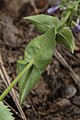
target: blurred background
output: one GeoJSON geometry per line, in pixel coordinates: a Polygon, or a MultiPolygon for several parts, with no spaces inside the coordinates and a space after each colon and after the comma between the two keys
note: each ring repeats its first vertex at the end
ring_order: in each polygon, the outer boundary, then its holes
{"type": "MultiPolygon", "coordinates": [[[[71,17],[70,16],[70,21],[71,22],[67,23],[72,31],[75,38],[76,47],[75,48],[74,54],[71,54],[65,47],[61,45],[57,45],[56,47],[56,51],[54,55],[50,65],[48,65],[48,66],[44,72],[41,79],[34,88],[26,99],[22,107],[25,115],[26,116],[28,120],[80,120],[80,3],[77,5],[75,0],[23,0],[0,0],[0,57],[1,55],[0,62],[1,65],[1,59],[2,57],[2,62],[7,74],[10,79],[10,82],[17,76],[16,63],[18,59],[22,59],[23,58],[24,50],[27,45],[30,41],[32,39],[38,35],[42,34],[36,30],[34,26],[29,22],[27,20],[23,20],[23,17],[31,15],[44,14],[46,14],[58,17],[60,19],[64,16],[69,9],[73,9],[74,10],[71,17]],[[76,22],[74,23],[76,24],[72,24],[72,21],[76,22]],[[75,2],[75,4],[72,3],[75,2]]],[[[14,97],[9,94],[6,98],[5,102],[11,106],[12,110],[15,114],[16,120],[23,120],[21,115],[19,113],[18,108],[16,105],[16,101],[11,100],[14,97]],[[18,114],[15,113],[18,112],[18,114]]],[[[3,80],[7,78],[4,76],[3,70],[0,74],[0,93],[2,93],[7,86],[5,81],[3,80]],[[4,78],[3,76],[2,78],[2,73],[3,73],[4,78]]],[[[14,88],[15,90],[18,97],[18,88],[17,86],[14,88]]],[[[2,70],[2,68],[0,65],[0,69],[2,70]]]]}

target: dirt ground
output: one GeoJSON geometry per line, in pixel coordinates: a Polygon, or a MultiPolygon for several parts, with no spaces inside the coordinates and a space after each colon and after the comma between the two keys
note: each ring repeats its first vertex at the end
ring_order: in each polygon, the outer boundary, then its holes
{"type": "MultiPolygon", "coordinates": [[[[41,79],[33,89],[30,94],[26,99],[22,106],[24,112],[27,118],[27,120],[80,120],[80,91],[78,87],[79,83],[77,85],[76,80],[77,82],[76,77],[80,80],[80,34],[75,33],[76,38],[75,40],[76,44],[76,48],[74,54],[69,53],[63,46],[59,45],[56,47],[59,53],[59,54],[63,56],[60,61],[56,54],[53,57],[53,59],[44,72],[41,79]],[[62,58],[68,63],[69,67],[66,67],[65,63],[62,60],[62,58]]],[[[26,47],[30,40],[40,34],[36,30],[33,25],[28,22],[23,20],[23,16],[26,16],[35,14],[33,7],[30,2],[26,2],[26,0],[1,0],[0,3],[0,50],[3,60],[4,66],[7,72],[12,81],[16,76],[17,75],[16,70],[16,64],[18,59],[22,59],[25,47],[26,47]]],[[[10,95],[8,95],[6,99],[7,103],[11,105],[11,107],[15,109],[17,112],[16,104],[15,106],[10,95]]],[[[3,84],[3,88],[0,84],[0,93],[2,93],[5,88],[4,82],[3,84]]],[[[16,120],[22,120],[19,116],[14,113],[16,118],[16,120]]],[[[3,81],[1,77],[0,78],[1,83],[3,81]]],[[[14,88],[17,90],[17,87],[14,88]]]]}

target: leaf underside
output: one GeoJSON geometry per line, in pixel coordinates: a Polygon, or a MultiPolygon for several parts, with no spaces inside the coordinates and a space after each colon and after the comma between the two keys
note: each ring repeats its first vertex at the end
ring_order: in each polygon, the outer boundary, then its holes
{"type": "Polygon", "coordinates": [[[57,33],[56,37],[56,41],[59,43],[63,44],[67,49],[73,53],[74,52],[75,44],[73,35],[71,31],[68,27],[64,27],[64,29],[63,27],[61,31],[58,32],[60,33],[57,33]]]}
{"type": "Polygon", "coordinates": [[[1,100],[0,102],[0,120],[14,120],[14,119],[11,112],[10,113],[10,109],[6,106],[4,104],[1,100]]]}

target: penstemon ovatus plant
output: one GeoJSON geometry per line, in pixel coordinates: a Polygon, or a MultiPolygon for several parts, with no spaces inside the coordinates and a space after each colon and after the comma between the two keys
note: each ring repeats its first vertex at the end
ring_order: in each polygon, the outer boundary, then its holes
{"type": "Polygon", "coordinates": [[[5,120],[6,117],[6,120],[14,120],[14,119],[11,115],[10,110],[3,104],[3,100],[14,86],[17,82],[18,83],[19,89],[19,98],[21,105],[25,99],[25,98],[30,92],[37,82],[40,79],[41,75],[47,66],[50,62],[55,51],[56,44],[59,43],[63,44],[67,49],[73,53],[74,52],[75,44],[73,35],[70,29],[67,25],[67,22],[69,18],[70,18],[72,13],[72,9],[71,9],[66,13],[65,17],[64,17],[60,20],[56,17],[54,17],[49,15],[45,15],[43,14],[26,17],[24,19],[29,21],[34,24],[37,29],[43,34],[37,37],[32,40],[31,41],[27,46],[24,53],[24,57],[23,60],[19,60],[17,61],[17,65],[18,75],[10,85],[3,93],[0,97],[0,120],[5,120]]]}

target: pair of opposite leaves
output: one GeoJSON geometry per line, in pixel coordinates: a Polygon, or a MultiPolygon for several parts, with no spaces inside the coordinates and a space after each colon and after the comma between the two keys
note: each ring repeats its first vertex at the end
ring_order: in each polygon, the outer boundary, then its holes
{"type": "Polygon", "coordinates": [[[42,15],[38,15],[26,17],[23,19],[26,19],[30,21],[34,24],[37,29],[43,33],[44,33],[43,35],[39,36],[38,37],[33,39],[27,46],[24,53],[24,60],[19,60],[17,65],[18,73],[20,73],[26,66],[31,60],[33,60],[33,64],[31,68],[27,71],[24,74],[19,80],[18,85],[19,85],[20,99],[20,101],[21,105],[27,95],[29,94],[33,87],[40,78],[42,73],[47,66],[50,62],[56,45],[56,42],[61,43],[66,47],[72,52],[74,51],[75,44],[74,42],[74,38],[71,31],[68,27],[64,27],[60,28],[60,25],[62,25],[61,20],[60,22],[58,18],[47,15],[40,14],[42,15]]]}

